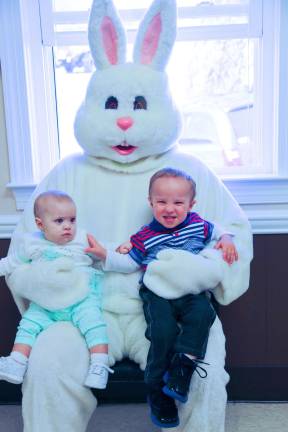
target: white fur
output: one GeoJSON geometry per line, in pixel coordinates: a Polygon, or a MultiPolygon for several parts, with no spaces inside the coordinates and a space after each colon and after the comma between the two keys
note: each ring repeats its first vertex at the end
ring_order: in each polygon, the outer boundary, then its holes
{"type": "MultiPolygon", "coordinates": [[[[37,192],[52,188],[61,189],[72,195],[77,205],[79,223],[98,238],[119,244],[125,240],[143,224],[148,223],[152,219],[146,197],[148,181],[154,171],[160,166],[172,166],[183,169],[193,175],[198,187],[198,200],[195,210],[205,218],[220,223],[229,231],[235,234],[235,240],[240,252],[240,259],[238,264],[227,269],[225,289],[221,284],[221,290],[232,299],[247,289],[249,274],[249,264],[252,253],[251,234],[247,220],[227,190],[210,171],[197,160],[190,156],[175,152],[169,152],[159,157],[149,159],[150,163],[146,160],[146,171],[142,172],[143,168],[141,163],[126,168],[128,172],[123,172],[122,165],[112,164],[113,169],[103,168],[100,159],[84,156],[74,156],[60,163],[41,184],[37,192]]],[[[28,432],[38,432],[37,426],[33,429],[32,425],[40,422],[43,432],[57,432],[56,424],[63,424],[63,409],[75,408],[81,398],[82,411],[76,411],[61,432],[81,432],[86,429],[78,427],[80,421],[85,424],[91,404],[89,391],[84,391],[73,371],[69,372],[75,361],[70,359],[70,338],[76,333],[66,329],[63,333],[58,326],[58,331],[53,338],[43,333],[42,338],[53,353],[52,358],[43,349],[43,344],[34,346],[33,353],[44,369],[46,363],[51,364],[46,383],[41,385],[41,395],[38,395],[37,403],[33,402],[37,376],[36,360],[32,363],[27,383],[24,388],[25,406],[31,405],[31,409],[24,413],[25,421],[31,427],[28,432]],[[64,398],[60,410],[51,400],[51,409],[37,417],[34,405],[42,404],[54,396],[55,392],[64,398]],[[64,345],[61,349],[65,358],[65,373],[54,364],[60,361],[58,353],[54,350],[55,343],[64,345]],[[53,371],[60,374],[58,379],[54,377],[50,384],[49,378],[53,371]],[[34,421],[30,420],[31,411],[35,416],[34,421]],[[75,416],[75,426],[70,426],[75,416]]],[[[103,305],[108,326],[110,357],[111,364],[125,356],[132,358],[144,367],[148,343],[144,336],[145,324],[142,312],[142,307],[138,294],[138,281],[140,276],[137,272],[130,275],[111,273],[105,274],[103,285],[103,305]]],[[[193,378],[197,383],[188,404],[180,409],[181,427],[177,430],[185,432],[195,429],[200,432],[222,432],[224,422],[227,375],[224,370],[224,338],[221,326],[215,324],[209,338],[209,379],[199,381],[197,377],[193,378]]],[[[19,307],[24,311],[25,305],[22,297],[27,297],[27,287],[34,279],[26,265],[13,274],[13,278],[9,283],[19,307]],[[16,295],[16,289],[22,296],[16,295]]],[[[35,230],[32,214],[33,197],[16,231],[35,230]]],[[[185,263],[180,262],[178,271],[181,275],[186,269],[185,263]]],[[[18,247],[13,238],[12,247],[18,247]]],[[[84,362],[82,372],[84,376],[84,362]]]]}
{"type": "Polygon", "coordinates": [[[206,248],[198,255],[194,255],[186,251],[169,249],[161,251],[157,256],[157,260],[148,265],[144,278],[145,285],[155,293],[160,296],[170,299],[176,298],[190,293],[195,294],[208,290],[212,291],[217,301],[223,305],[227,305],[242,295],[248,289],[249,283],[249,269],[251,257],[251,237],[249,236],[240,242],[238,237],[235,239],[237,244],[240,255],[240,261],[232,263],[231,267],[224,261],[220,252],[211,248],[206,248]]]}
{"type": "MultiPolygon", "coordinates": [[[[84,432],[90,417],[96,406],[96,400],[90,391],[82,385],[87,371],[89,358],[85,343],[79,332],[69,323],[63,323],[59,322],[38,337],[30,358],[30,365],[23,386],[23,399],[22,408],[25,420],[24,432],[84,432]],[[51,357],[51,350],[58,353],[51,357]]],[[[226,397],[225,386],[228,381],[228,376],[224,369],[225,347],[225,340],[220,322],[217,318],[211,329],[205,360],[208,364],[208,377],[204,380],[194,374],[191,384],[191,390],[187,404],[179,404],[179,413],[181,420],[181,425],[174,431],[181,432],[224,432],[224,428],[226,397]]],[[[113,314],[106,313],[105,317],[110,326],[111,321],[115,320],[115,339],[111,340],[114,349],[120,348],[116,357],[121,360],[123,353],[131,353],[130,357],[140,363],[142,370],[145,366],[148,344],[144,336],[145,325],[143,316],[127,315],[116,318],[113,314]],[[128,350],[128,344],[132,344],[133,339],[137,342],[132,350],[128,350]]]]}
{"type": "Polygon", "coordinates": [[[144,276],[144,284],[152,291],[159,296],[168,299],[173,299],[181,297],[187,294],[198,294],[203,291],[214,289],[221,281],[223,272],[221,259],[218,255],[214,256],[196,255],[186,251],[180,250],[166,249],[159,252],[155,261],[151,262],[148,266],[144,276]]]}
{"type": "MultiPolygon", "coordinates": [[[[155,55],[151,61],[150,66],[156,69],[164,70],[169,58],[176,36],[176,5],[174,0],[155,0],[152,4],[141,23],[138,31],[134,49],[133,58],[135,63],[141,63],[141,54],[143,46],[143,40],[147,33],[147,29],[153,18],[158,14],[160,14],[161,24],[161,31],[158,46],[155,55]]],[[[154,37],[156,36],[151,34],[150,39],[154,37]]]]}
{"type": "Polygon", "coordinates": [[[124,165],[148,156],[160,154],[174,146],[181,127],[181,116],[172,102],[166,75],[162,72],[156,71],[146,66],[130,64],[119,65],[103,70],[96,71],[93,75],[89,84],[86,97],[76,116],[75,123],[75,135],[79,143],[88,154],[113,160],[124,165]],[[113,150],[111,146],[120,145],[123,141],[138,147],[137,151],[128,156],[121,156],[113,150]],[[119,128],[116,122],[118,118],[130,116],[134,122],[133,126],[125,131],[119,128]],[[133,110],[133,103],[136,96],[145,96],[148,106],[147,110],[133,110]],[[110,96],[116,97],[119,103],[118,110],[105,110],[105,101],[110,96]],[[129,79],[129,85],[126,84],[129,79]]]}
{"type": "MultiPolygon", "coordinates": [[[[198,160],[177,150],[176,139],[180,130],[180,117],[169,94],[166,74],[160,70],[169,51],[160,47],[157,70],[152,66],[137,64],[120,64],[96,71],[90,82],[85,100],[77,115],[75,123],[75,135],[86,153],[68,158],[57,165],[41,183],[29,203],[21,221],[17,228],[17,233],[36,230],[33,220],[33,202],[35,195],[48,189],[60,189],[71,195],[77,204],[79,224],[103,241],[119,244],[126,240],[144,224],[152,220],[147,200],[149,179],[156,170],[168,166],[182,169],[193,177],[197,185],[197,202],[195,209],[203,218],[217,222],[234,235],[240,258],[237,265],[226,266],[224,276],[214,292],[223,303],[228,303],[236,298],[248,288],[249,266],[252,255],[251,231],[247,219],[231,195],[214,174],[198,160]],[[121,156],[110,147],[124,142],[138,147],[130,156],[121,156]],[[130,116],[135,123],[125,132],[116,125],[117,118],[130,116]],[[147,110],[133,110],[134,98],[141,95],[147,99],[147,110]],[[105,110],[105,102],[110,95],[118,98],[118,110],[105,110]]],[[[72,326],[66,323],[58,323],[40,336],[33,350],[28,373],[23,388],[24,432],[84,432],[90,416],[96,404],[89,390],[82,386],[87,365],[88,357],[83,340],[72,326]]],[[[138,293],[138,281],[140,276],[137,272],[130,275],[107,273],[103,281],[103,307],[108,325],[110,364],[126,356],[145,366],[148,343],[144,336],[146,326],[138,293]]],[[[225,340],[221,325],[217,318],[211,329],[206,356],[206,360],[210,363],[207,380],[200,380],[197,375],[193,376],[188,403],[179,409],[181,423],[177,430],[183,432],[224,432],[227,375],[224,370],[225,340]]],[[[25,309],[24,298],[29,298],[28,285],[35,286],[35,276],[27,266],[21,266],[8,281],[21,312],[25,309]]],[[[156,0],[147,15],[152,20],[153,8],[161,6],[167,19],[163,24],[168,27],[168,16],[174,21],[169,24],[175,27],[175,0],[156,0]]],[[[95,0],[95,8],[100,8],[103,17],[106,7],[112,4],[107,0],[95,0]]],[[[187,271],[186,259],[177,262],[179,275],[187,271]]],[[[17,248],[17,237],[15,233],[10,247],[17,248]]],[[[97,49],[102,49],[98,39],[97,49]]],[[[96,64],[98,54],[94,54],[96,64]]]]}
{"type": "Polygon", "coordinates": [[[117,37],[117,44],[116,49],[118,56],[118,63],[124,63],[126,54],[126,41],[125,32],[116,10],[112,1],[111,0],[99,1],[94,1],[91,9],[89,21],[88,36],[91,53],[96,66],[99,70],[105,68],[111,65],[111,64],[104,49],[102,34],[100,30],[102,21],[106,17],[110,18],[114,26],[117,37]]]}
{"type": "MultiPolygon", "coordinates": [[[[33,272],[33,278],[30,283],[26,285],[25,294],[25,298],[38,304],[42,307],[51,310],[62,309],[80,301],[89,294],[89,273],[84,271],[78,267],[75,267],[75,262],[70,258],[64,257],[48,262],[37,262],[25,265],[28,272],[33,272]],[[70,288],[76,286],[76,291],[70,288]]],[[[23,295],[23,287],[19,286],[15,283],[15,294],[23,295]],[[17,288],[21,288],[18,293],[17,288]]],[[[16,273],[12,273],[11,279],[12,284],[16,273]]]]}
{"type": "MultiPolygon", "coordinates": [[[[88,154],[109,159],[124,164],[134,162],[144,157],[160,154],[174,146],[181,127],[181,117],[171,98],[165,72],[154,69],[159,69],[166,64],[176,36],[176,5],[174,0],[155,0],[152,4],[140,26],[135,45],[134,58],[140,55],[142,40],[148,24],[155,15],[161,12],[162,24],[162,30],[158,48],[153,61],[150,65],[139,65],[139,60],[135,60],[135,64],[121,64],[120,60],[117,65],[106,67],[108,61],[101,41],[102,37],[99,31],[99,25],[104,16],[110,16],[121,35],[122,27],[111,0],[96,0],[92,7],[89,28],[89,39],[94,60],[99,69],[94,72],[88,87],[86,97],[76,116],[74,128],[76,137],[79,143],[88,154]],[[137,147],[137,151],[127,156],[120,155],[111,148],[124,142],[137,147]],[[117,120],[121,117],[130,117],[133,121],[133,126],[125,131],[117,126],[117,120]],[[147,109],[134,110],[133,103],[136,96],[143,96],[147,102],[147,109]],[[118,99],[118,109],[105,109],[105,102],[110,95],[118,99]]],[[[124,38],[119,36],[122,44],[124,43],[124,38]]]]}

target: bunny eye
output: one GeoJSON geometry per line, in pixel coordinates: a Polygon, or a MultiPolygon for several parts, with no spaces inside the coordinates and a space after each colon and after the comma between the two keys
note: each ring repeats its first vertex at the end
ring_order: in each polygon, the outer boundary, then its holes
{"type": "Polygon", "coordinates": [[[105,109],[117,109],[118,107],[118,102],[117,98],[113,97],[115,96],[112,96],[108,97],[108,98],[105,103],[105,109]]]}
{"type": "Polygon", "coordinates": [[[142,96],[136,96],[134,102],[134,107],[133,105],[134,110],[143,109],[147,110],[147,104],[146,99],[142,96]]]}

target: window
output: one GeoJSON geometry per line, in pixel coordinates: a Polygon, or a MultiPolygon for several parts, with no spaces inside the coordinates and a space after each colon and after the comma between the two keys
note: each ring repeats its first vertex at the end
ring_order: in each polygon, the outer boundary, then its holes
{"type": "MultiPolygon", "coordinates": [[[[250,217],[257,232],[266,232],[288,231],[288,143],[285,113],[288,107],[288,88],[285,77],[288,71],[285,43],[288,31],[285,27],[288,6],[285,0],[217,0],[206,2],[195,0],[178,0],[179,21],[178,39],[167,71],[172,77],[175,96],[183,112],[184,124],[181,142],[185,149],[205,159],[221,176],[250,217]]],[[[72,129],[75,112],[84,96],[86,86],[93,68],[87,45],[86,32],[90,0],[31,0],[28,7],[22,0],[0,3],[2,37],[0,42],[11,178],[11,186],[15,192],[18,208],[22,207],[34,184],[62,157],[70,150],[77,151],[72,129]],[[73,100],[69,91],[71,84],[77,91],[73,100]],[[69,105],[63,103],[69,93],[69,105]],[[65,148],[65,142],[69,142],[69,149],[65,148]]],[[[128,42],[132,43],[140,17],[152,0],[114,0],[128,31],[128,42]]]]}
{"type": "MultiPolygon", "coordinates": [[[[258,131],[260,120],[259,112],[260,99],[258,95],[260,88],[255,86],[257,82],[256,69],[260,71],[262,26],[262,1],[232,0],[225,0],[202,4],[198,1],[178,0],[178,36],[168,68],[174,96],[183,114],[183,130],[180,140],[184,150],[201,158],[220,175],[255,174],[272,172],[273,157],[264,159],[262,136],[258,131]]],[[[54,0],[47,14],[47,2],[40,8],[44,46],[53,46],[55,70],[55,80],[59,133],[60,158],[74,151],[81,151],[73,135],[73,121],[77,110],[85,94],[86,87],[94,68],[86,38],[89,1],[77,5],[83,9],[75,13],[75,4],[68,3],[64,0],[54,0]]],[[[130,43],[134,39],[139,21],[150,2],[146,0],[139,2],[115,0],[128,32],[130,43]]],[[[128,45],[132,52],[132,43],[128,45]]]]}

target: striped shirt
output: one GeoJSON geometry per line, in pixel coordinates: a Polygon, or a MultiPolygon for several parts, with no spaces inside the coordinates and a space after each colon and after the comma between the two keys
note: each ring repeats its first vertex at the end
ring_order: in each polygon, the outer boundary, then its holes
{"type": "Polygon", "coordinates": [[[145,270],[150,261],[155,260],[158,252],[164,249],[171,248],[185,250],[195,254],[197,254],[211,241],[214,228],[214,224],[210,222],[203,220],[197,213],[191,212],[187,216],[183,222],[174,228],[170,229],[166,228],[155,219],[149,224],[144,226],[135,234],[131,236],[130,240],[133,246],[129,254],[131,258],[145,270]]]}

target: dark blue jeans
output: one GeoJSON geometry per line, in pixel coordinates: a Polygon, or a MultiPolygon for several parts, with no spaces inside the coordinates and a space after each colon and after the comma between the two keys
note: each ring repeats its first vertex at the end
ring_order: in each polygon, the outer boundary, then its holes
{"type": "Polygon", "coordinates": [[[143,284],[140,289],[140,296],[143,301],[143,306],[147,327],[145,335],[151,344],[148,354],[147,364],[145,371],[145,381],[148,386],[154,386],[161,383],[164,374],[169,366],[171,358],[174,353],[186,353],[191,354],[199,359],[203,359],[205,355],[210,328],[214,321],[216,316],[215,310],[204,292],[198,295],[189,294],[177,299],[168,300],[158,296],[151,291],[146,287],[143,284]]]}

